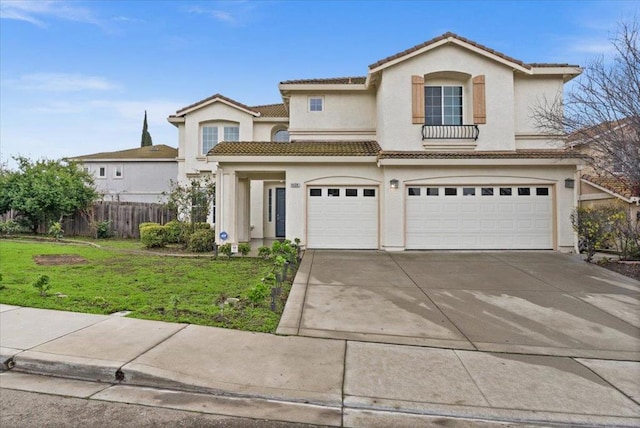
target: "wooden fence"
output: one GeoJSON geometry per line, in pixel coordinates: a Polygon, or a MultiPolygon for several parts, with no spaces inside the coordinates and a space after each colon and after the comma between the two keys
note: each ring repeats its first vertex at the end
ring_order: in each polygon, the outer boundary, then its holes
{"type": "MultiPolygon", "coordinates": [[[[95,236],[96,232],[95,225],[102,221],[110,221],[110,232],[112,236],[123,238],[139,238],[139,224],[145,222],[156,222],[162,224],[175,219],[175,215],[163,205],[150,203],[99,201],[85,212],[79,212],[65,219],[62,225],[65,236],[95,236]]],[[[14,213],[9,212],[3,216],[3,220],[14,218],[14,213]]],[[[40,225],[39,233],[47,233],[46,225],[40,225]]]]}

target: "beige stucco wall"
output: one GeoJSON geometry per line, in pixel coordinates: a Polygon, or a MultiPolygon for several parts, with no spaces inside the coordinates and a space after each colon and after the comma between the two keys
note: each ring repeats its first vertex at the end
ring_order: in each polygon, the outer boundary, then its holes
{"type": "MultiPolygon", "coordinates": [[[[384,150],[422,150],[421,124],[412,124],[411,76],[443,72],[455,72],[472,76],[485,75],[486,110],[487,124],[479,125],[480,133],[477,143],[477,150],[515,150],[514,105],[514,80],[513,71],[506,66],[457,46],[448,45],[436,48],[422,55],[417,56],[383,70],[381,82],[377,93],[378,141],[384,150]]],[[[471,82],[468,78],[464,83],[463,110],[465,124],[473,124],[473,119],[468,98],[471,98],[471,82]]]]}
{"type": "Polygon", "coordinates": [[[363,140],[375,139],[376,116],[375,101],[375,95],[369,91],[352,91],[339,92],[295,92],[290,99],[290,126],[289,130],[292,140],[336,140],[340,139],[363,140]],[[324,98],[324,110],[312,112],[308,110],[308,98],[315,96],[320,96],[324,98]]]}
{"type": "MultiPolygon", "coordinates": [[[[405,237],[404,187],[407,183],[420,184],[498,184],[547,185],[552,186],[555,204],[554,209],[556,228],[554,243],[559,250],[569,251],[574,248],[574,236],[570,221],[570,215],[577,202],[577,189],[564,188],[564,180],[575,176],[575,165],[531,166],[388,166],[380,167],[373,163],[317,164],[302,164],[260,165],[260,172],[272,171],[286,173],[286,235],[288,239],[300,238],[304,246],[306,241],[307,187],[313,185],[364,185],[377,187],[380,207],[379,224],[380,249],[403,250],[405,237]],[[400,189],[390,189],[388,183],[392,178],[400,180],[400,189]]],[[[250,164],[235,164],[224,166],[217,176],[224,176],[224,190],[218,196],[227,203],[232,203],[231,194],[238,182],[237,176],[256,167],[250,164]]],[[[243,204],[244,196],[238,193],[233,207],[226,207],[227,216],[222,226],[229,234],[229,241],[233,242],[244,235],[240,231],[241,226],[234,221],[235,209],[247,209],[243,204]]]]}
{"type": "Polygon", "coordinates": [[[517,149],[559,149],[565,147],[562,139],[549,136],[541,136],[543,130],[537,128],[534,116],[535,109],[546,104],[551,105],[557,98],[562,99],[563,84],[561,76],[527,76],[521,73],[516,73],[514,81],[514,101],[516,144],[517,149]]]}

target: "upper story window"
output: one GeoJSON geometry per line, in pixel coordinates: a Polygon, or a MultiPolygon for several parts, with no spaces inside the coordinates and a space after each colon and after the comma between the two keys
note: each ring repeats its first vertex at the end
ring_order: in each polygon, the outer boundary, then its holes
{"type": "Polygon", "coordinates": [[[320,112],[324,110],[324,101],[323,97],[309,97],[309,111],[312,112],[320,112]]]}
{"type": "Polygon", "coordinates": [[[201,126],[202,137],[201,141],[202,155],[206,155],[211,149],[221,141],[239,141],[239,125],[229,125],[227,121],[227,125],[221,124],[214,124],[212,123],[201,126]]]}
{"type": "Polygon", "coordinates": [[[273,141],[276,142],[289,142],[290,140],[289,133],[287,129],[281,129],[276,131],[273,135],[273,141]]]}
{"type": "Polygon", "coordinates": [[[204,126],[202,129],[202,154],[205,155],[218,143],[218,126],[204,126]]]}
{"type": "Polygon", "coordinates": [[[225,126],[224,129],[224,137],[223,141],[239,141],[239,126],[225,126]]]}
{"type": "Polygon", "coordinates": [[[113,174],[114,178],[118,179],[123,178],[123,167],[122,165],[118,165],[114,167],[114,169],[113,174]]]}
{"type": "Polygon", "coordinates": [[[98,178],[106,178],[107,176],[107,171],[106,166],[101,166],[99,167],[98,168],[98,178]]]}
{"type": "Polygon", "coordinates": [[[463,125],[463,93],[462,86],[424,86],[425,102],[425,125],[463,125]]]}

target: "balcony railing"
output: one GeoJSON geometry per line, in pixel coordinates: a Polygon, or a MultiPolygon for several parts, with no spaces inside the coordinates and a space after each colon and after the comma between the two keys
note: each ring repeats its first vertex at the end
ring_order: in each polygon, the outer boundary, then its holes
{"type": "Polygon", "coordinates": [[[479,134],[479,129],[477,125],[422,125],[422,140],[435,139],[464,139],[477,141],[479,134]]]}

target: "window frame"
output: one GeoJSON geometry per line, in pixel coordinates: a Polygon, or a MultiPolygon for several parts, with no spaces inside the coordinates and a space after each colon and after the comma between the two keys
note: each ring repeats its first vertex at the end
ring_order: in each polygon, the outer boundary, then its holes
{"type": "Polygon", "coordinates": [[[123,165],[115,165],[113,168],[113,178],[116,179],[123,179],[124,177],[124,170],[123,165]],[[121,174],[119,175],[118,176],[118,171],[121,174]]]}
{"type": "Polygon", "coordinates": [[[325,109],[324,97],[322,96],[311,96],[309,97],[308,98],[308,104],[307,102],[309,112],[323,112],[325,109]],[[315,103],[313,102],[318,100],[319,104],[315,103]]]}
{"type": "Polygon", "coordinates": [[[465,87],[461,84],[444,84],[440,85],[434,84],[424,84],[424,124],[430,126],[462,126],[464,123],[465,99],[464,95],[465,91],[465,87]],[[438,98],[432,95],[428,95],[429,90],[437,88],[441,89],[438,98]],[[445,100],[455,98],[458,104],[447,105],[445,100]],[[459,91],[459,94],[446,94],[446,89],[455,90],[459,91]],[[439,115],[433,115],[429,109],[439,108],[439,115]],[[447,108],[460,110],[458,112],[450,114],[446,112],[447,108]],[[439,105],[432,104],[428,101],[436,99],[439,101],[439,105]],[[439,118],[439,123],[435,123],[435,118],[439,118]]]}
{"type": "Polygon", "coordinates": [[[99,165],[96,170],[96,178],[101,179],[106,179],[108,175],[107,165],[99,165]],[[104,170],[104,174],[102,174],[102,170],[104,170]]]}

